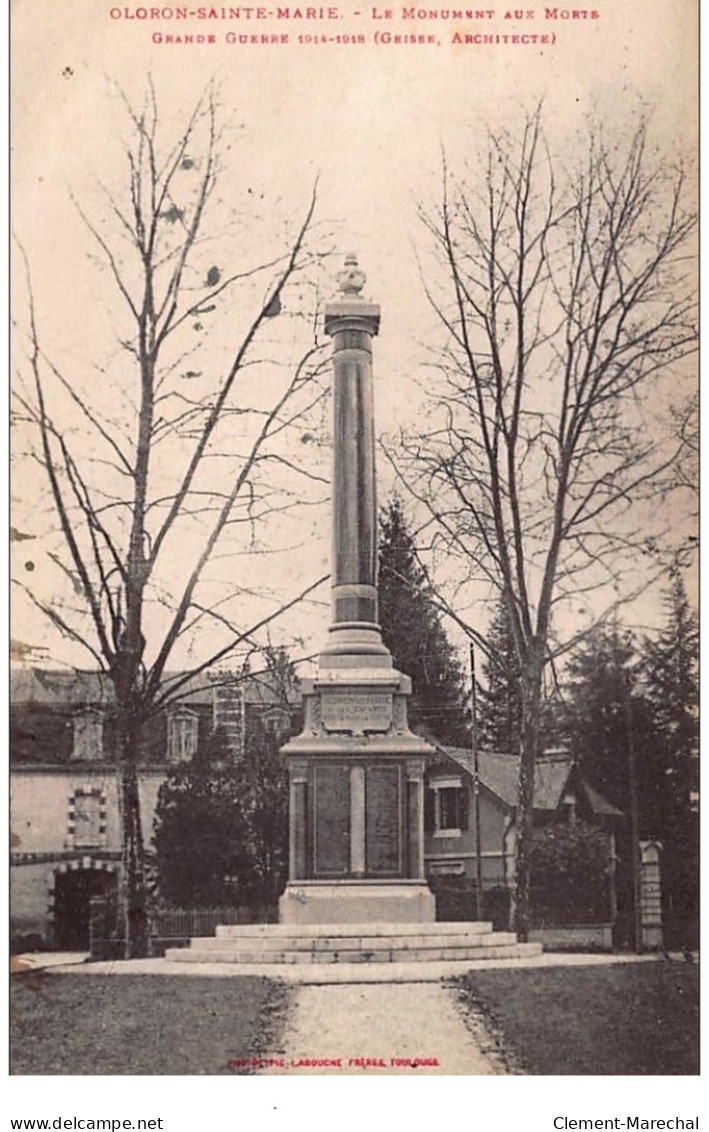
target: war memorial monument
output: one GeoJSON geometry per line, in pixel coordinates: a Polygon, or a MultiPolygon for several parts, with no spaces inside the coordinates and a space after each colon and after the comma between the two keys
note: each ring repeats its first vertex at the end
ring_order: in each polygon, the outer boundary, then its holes
{"type": "Polygon", "coordinates": [[[377,617],[377,521],[373,400],[372,342],[379,330],[380,308],[362,295],[366,277],[351,254],[338,276],[339,294],[324,307],[325,332],[333,339],[333,439],[331,623],[314,678],[304,682],[304,728],[282,748],[289,774],[289,869],[287,885],[279,903],[279,924],[218,925],[215,938],[192,939],[189,948],[167,950],[166,958],[180,962],[256,964],[422,962],[518,957],[540,953],[540,943],[518,943],[514,933],[494,931],[488,922],[436,922],[435,900],[424,874],[424,778],[426,759],[435,748],[407,728],[407,701],[412,691],[410,678],[394,670],[391,655],[383,643],[377,617]]]}
{"type": "Polygon", "coordinates": [[[380,307],[361,296],[366,278],[351,254],[338,278],[340,294],[325,306],[324,330],[333,340],[332,607],[328,640],[320,655],[317,676],[304,686],[305,723],[303,732],[285,747],[290,783],[289,882],[280,902],[280,921],[287,924],[389,921],[434,921],[434,899],[425,882],[423,856],[423,785],[425,757],[433,748],[407,728],[407,699],[411,692],[410,678],[397,672],[379,631],[377,604],[377,520],[373,396],[372,341],[379,329],[380,307]]]}

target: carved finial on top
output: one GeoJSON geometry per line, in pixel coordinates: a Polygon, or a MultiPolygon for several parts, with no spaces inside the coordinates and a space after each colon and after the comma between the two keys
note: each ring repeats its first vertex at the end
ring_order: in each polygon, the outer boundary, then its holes
{"type": "Polygon", "coordinates": [[[338,273],[337,278],[339,289],[342,293],[351,297],[359,296],[366,283],[367,276],[359,267],[356,254],[352,253],[348,253],[345,257],[344,264],[344,268],[338,273]]]}

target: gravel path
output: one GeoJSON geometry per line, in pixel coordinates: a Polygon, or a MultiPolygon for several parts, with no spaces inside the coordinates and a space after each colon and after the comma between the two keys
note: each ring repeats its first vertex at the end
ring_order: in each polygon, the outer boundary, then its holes
{"type": "Polygon", "coordinates": [[[283,1065],[264,1070],[269,1074],[282,1075],[302,1074],[435,1075],[488,1075],[501,1072],[483,1052],[464,1023],[452,993],[439,983],[409,983],[368,985],[367,984],[313,985],[294,988],[294,999],[286,1032],[283,1065]]]}

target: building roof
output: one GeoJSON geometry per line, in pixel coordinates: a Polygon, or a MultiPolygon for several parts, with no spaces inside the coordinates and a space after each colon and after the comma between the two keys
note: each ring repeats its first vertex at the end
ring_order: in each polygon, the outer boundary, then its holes
{"type": "Polygon", "coordinates": [[[105,675],[94,671],[68,670],[54,670],[23,666],[10,671],[10,701],[12,705],[23,705],[69,706],[95,704],[107,704],[113,701],[112,685],[105,675]]]}
{"type": "MultiPolygon", "coordinates": [[[[609,802],[584,779],[571,753],[564,751],[552,751],[539,756],[535,768],[534,795],[533,808],[542,811],[555,811],[562,801],[571,776],[574,772],[594,813],[609,816],[622,816],[622,811],[609,802]]],[[[517,803],[519,761],[515,756],[491,751],[479,751],[478,758],[480,784],[513,809],[517,803]]],[[[473,755],[470,750],[462,748],[438,747],[440,751],[457,763],[472,776],[474,772],[473,755]]]]}
{"type": "Polygon", "coordinates": [[[597,814],[612,816],[622,816],[622,811],[607,800],[589,783],[585,779],[581,778],[581,782],[593,811],[597,814]]]}
{"type": "MultiPolygon", "coordinates": [[[[10,701],[13,706],[32,706],[73,707],[95,705],[110,705],[114,700],[113,685],[107,674],[89,670],[56,670],[25,666],[10,669],[10,701]]],[[[253,673],[239,679],[226,672],[203,672],[189,679],[180,690],[179,701],[195,704],[212,704],[215,686],[230,686],[243,692],[248,703],[267,705],[281,702],[269,672],[253,673]]],[[[183,674],[177,672],[166,672],[163,682],[166,689],[183,674]]]]}

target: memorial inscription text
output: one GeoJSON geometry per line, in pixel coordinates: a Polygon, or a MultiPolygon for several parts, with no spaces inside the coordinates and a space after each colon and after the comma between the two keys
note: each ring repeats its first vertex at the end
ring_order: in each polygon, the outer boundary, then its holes
{"type": "Polygon", "coordinates": [[[392,723],[393,698],[391,692],[347,691],[347,692],[322,693],[322,723],[326,730],[335,730],[352,731],[359,733],[370,730],[375,731],[387,731],[392,723]]]}

